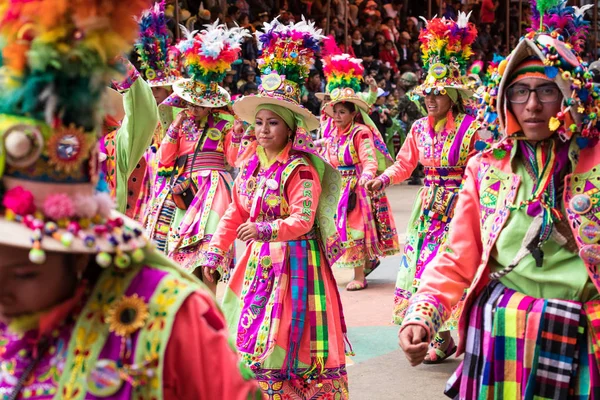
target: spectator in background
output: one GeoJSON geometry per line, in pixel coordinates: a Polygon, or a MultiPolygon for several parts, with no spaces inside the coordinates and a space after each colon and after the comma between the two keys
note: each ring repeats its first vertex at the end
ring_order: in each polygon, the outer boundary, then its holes
{"type": "Polygon", "coordinates": [[[377,92],[377,99],[375,103],[372,107],[371,112],[369,115],[375,124],[378,130],[383,137],[385,142],[387,142],[386,134],[388,126],[390,128],[392,124],[392,120],[390,116],[390,111],[386,104],[387,97],[390,93],[378,87],[377,92]]]}
{"type": "Polygon", "coordinates": [[[399,72],[398,66],[401,60],[398,52],[392,41],[388,40],[385,40],[383,48],[379,53],[379,60],[385,64],[389,64],[390,68],[392,69],[395,74],[399,72]]]}
{"type": "Polygon", "coordinates": [[[237,88],[237,87],[234,82],[234,79],[238,72],[234,69],[229,69],[231,70],[227,71],[226,75],[221,85],[230,95],[234,95],[238,93],[237,88]]]}
{"type": "Polygon", "coordinates": [[[381,31],[384,35],[386,39],[391,41],[395,44],[400,39],[400,34],[397,28],[396,28],[394,19],[390,17],[385,17],[381,26],[381,31]]]}
{"type": "Polygon", "coordinates": [[[227,11],[227,15],[225,18],[225,24],[226,24],[228,28],[233,28],[237,26],[241,14],[240,10],[237,6],[233,5],[232,5],[228,7],[227,11]]]}
{"type": "Polygon", "coordinates": [[[410,37],[409,41],[417,43],[420,32],[419,28],[418,19],[412,16],[407,18],[405,31],[409,34],[410,37]]]}
{"type": "Polygon", "coordinates": [[[237,0],[235,3],[235,5],[238,9],[240,13],[240,14],[244,14],[249,15],[250,13],[250,6],[246,0],[237,0]]]}
{"type": "Polygon", "coordinates": [[[316,93],[326,92],[321,78],[320,72],[314,69],[309,75],[306,85],[302,87],[301,92],[301,96],[302,104],[311,112],[318,117],[321,113],[321,101],[316,95],[316,93]]]}
{"type": "Polygon", "coordinates": [[[259,93],[258,92],[258,85],[254,82],[248,82],[241,88],[240,93],[245,96],[246,96],[259,93]]]}
{"type": "Polygon", "coordinates": [[[462,5],[461,0],[452,0],[450,4],[447,3],[447,4],[444,15],[443,16],[448,19],[456,20],[457,18],[458,13],[461,9],[462,5]]]}
{"type": "MultiPolygon", "coordinates": [[[[493,24],[495,19],[495,14],[499,4],[496,0],[482,0],[481,5],[480,18],[481,24],[493,24]]],[[[528,9],[530,7],[523,7],[528,9]]]]}
{"type": "Polygon", "coordinates": [[[257,18],[258,16],[258,20],[253,23],[254,27],[258,29],[262,28],[264,23],[270,21],[270,16],[269,12],[265,11],[261,11],[263,12],[258,13],[257,18]]]}
{"type": "Polygon", "coordinates": [[[255,83],[256,77],[256,72],[254,68],[248,65],[246,65],[242,70],[241,79],[239,80],[238,81],[236,85],[239,93],[243,93],[242,86],[246,85],[248,83],[255,83]]]}
{"type": "Polygon", "coordinates": [[[399,60],[398,65],[409,63],[411,60],[411,54],[410,43],[411,37],[409,33],[404,30],[400,35],[398,46],[399,60]]]}

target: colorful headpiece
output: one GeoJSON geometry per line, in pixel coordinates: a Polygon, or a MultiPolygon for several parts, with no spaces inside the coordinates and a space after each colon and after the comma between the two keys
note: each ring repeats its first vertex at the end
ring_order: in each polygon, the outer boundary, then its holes
{"type": "MultiPolygon", "coordinates": [[[[480,138],[488,144],[490,144],[499,139],[498,113],[496,108],[497,102],[498,85],[502,76],[500,70],[506,65],[505,58],[497,54],[494,54],[492,62],[489,64],[481,86],[477,90],[477,96],[479,103],[476,117],[481,126],[479,133],[480,138]]],[[[483,145],[477,144],[480,151],[488,147],[483,143],[483,145]]]]}
{"type": "Polygon", "coordinates": [[[139,21],[140,31],[139,39],[135,45],[135,49],[138,54],[142,73],[149,85],[154,87],[169,86],[179,79],[178,62],[178,53],[177,49],[171,47],[172,40],[167,25],[167,21],[165,15],[165,1],[163,0],[154,4],[154,6],[143,13],[139,21]]]}
{"type": "Polygon", "coordinates": [[[364,69],[361,59],[354,58],[349,55],[342,52],[337,45],[334,38],[330,36],[324,40],[323,57],[323,69],[327,82],[326,90],[327,94],[331,100],[325,105],[324,110],[327,114],[331,116],[333,112],[333,107],[336,103],[343,102],[350,102],[368,112],[370,107],[358,94],[361,90],[360,84],[363,79],[364,69]]]}
{"type": "Polygon", "coordinates": [[[286,107],[303,117],[309,130],[317,129],[319,125],[318,119],[302,106],[300,100],[300,87],[305,83],[315,59],[315,53],[319,51],[319,44],[322,39],[321,30],[314,27],[314,22],[308,22],[303,17],[300,22],[287,25],[281,24],[277,18],[271,23],[265,23],[262,32],[257,30],[256,34],[261,55],[258,61],[259,68],[262,74],[258,95],[245,96],[234,104],[234,110],[238,116],[246,121],[253,123],[257,104],[274,104],[286,107]]]}
{"type": "Polygon", "coordinates": [[[582,33],[587,29],[582,21],[574,22],[582,17],[581,13],[588,9],[575,9],[572,13],[566,11],[565,1],[537,1],[536,8],[542,17],[536,22],[543,21],[539,30],[528,32],[509,56],[505,68],[500,72],[502,76],[499,86],[497,103],[500,123],[503,127],[506,135],[511,135],[519,131],[518,126],[511,122],[515,119],[507,108],[505,92],[522,70],[531,74],[543,74],[550,80],[554,81],[562,92],[563,102],[561,111],[550,120],[550,129],[557,132],[561,139],[568,140],[575,134],[583,136],[578,142],[582,146],[588,145],[590,138],[600,138],[600,118],[600,87],[593,83],[592,75],[576,50],[582,33]],[[535,66],[531,62],[531,57],[539,60],[535,66]]]}
{"type": "Polygon", "coordinates": [[[30,258],[32,262],[43,263],[45,258],[44,250],[77,253],[98,253],[98,262],[105,267],[113,261],[111,254],[117,254],[113,262],[124,265],[143,254],[142,247],[147,244],[140,230],[113,211],[110,198],[95,194],[98,171],[97,133],[103,117],[101,99],[117,66],[115,57],[128,51],[138,35],[138,26],[133,17],[138,16],[150,5],[149,1],[108,2],[97,0],[71,2],[50,0],[6,1],[0,8],[0,48],[3,64],[0,87],[0,177],[3,188],[0,192],[0,244],[31,249],[30,258]]]}
{"type": "Polygon", "coordinates": [[[180,81],[173,85],[174,94],[166,100],[164,104],[180,105],[179,98],[196,105],[206,107],[222,107],[230,104],[230,97],[226,90],[219,86],[232,64],[239,58],[242,40],[250,34],[244,29],[239,27],[229,29],[217,20],[212,24],[206,25],[206,29],[200,32],[188,32],[182,25],[181,28],[187,37],[177,45],[181,55],[182,64],[185,68],[190,79],[180,81]]]}
{"type": "MultiPolygon", "coordinates": [[[[477,36],[477,30],[474,24],[469,22],[470,15],[460,12],[457,21],[444,18],[435,18],[427,22],[419,37],[421,44],[422,56],[424,64],[424,69],[429,71],[424,83],[415,89],[416,94],[423,96],[434,90],[444,93],[449,89],[457,91],[464,98],[470,97],[473,93],[473,89],[466,77],[467,68],[469,59],[473,53],[471,47],[477,36]]],[[[450,92],[448,92],[455,102],[458,98],[450,92]]]]}

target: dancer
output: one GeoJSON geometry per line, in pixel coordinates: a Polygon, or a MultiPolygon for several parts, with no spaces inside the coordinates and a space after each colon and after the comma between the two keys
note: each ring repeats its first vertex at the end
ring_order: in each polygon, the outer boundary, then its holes
{"type": "MultiPolygon", "coordinates": [[[[240,52],[240,42],[247,34],[240,28],[228,29],[217,22],[200,33],[190,33],[186,39],[177,45],[182,54],[183,63],[192,79],[177,82],[174,86],[174,92],[164,103],[168,105],[183,106],[187,109],[179,113],[169,129],[157,154],[161,175],[166,177],[155,190],[160,194],[154,197],[147,224],[147,231],[158,247],[188,271],[194,271],[198,265],[198,254],[207,247],[219,221],[231,201],[231,189],[233,181],[225,166],[227,161],[232,166],[238,151],[239,140],[232,131],[233,117],[224,108],[230,103],[230,96],[216,83],[222,80],[233,61],[237,60],[240,52]]],[[[216,283],[206,282],[212,290],[216,291],[216,283]]],[[[218,272],[224,277],[222,270],[218,272]]]]}
{"type": "MultiPolygon", "coordinates": [[[[466,165],[475,143],[479,126],[475,119],[464,113],[463,101],[472,95],[472,89],[464,83],[467,64],[477,32],[475,27],[464,13],[460,13],[457,21],[441,18],[432,19],[421,33],[420,37],[424,63],[429,72],[423,84],[415,89],[415,94],[424,97],[428,116],[418,120],[414,123],[393,165],[376,179],[366,183],[369,191],[380,190],[392,184],[398,184],[409,178],[419,162],[425,167],[425,186],[420,189],[408,226],[406,241],[396,284],[393,322],[401,325],[410,298],[419,286],[422,274],[445,241],[454,213],[454,208],[466,165]]],[[[434,340],[426,363],[439,363],[455,352],[457,348],[448,330],[456,329],[460,310],[460,305],[453,310],[452,317],[434,340]]]]}
{"type": "Polygon", "coordinates": [[[578,54],[578,39],[586,36],[586,26],[580,24],[582,12],[564,1],[548,11],[548,3],[538,3],[536,29],[526,35],[499,68],[500,80],[497,107],[503,140],[469,161],[455,212],[462,217],[459,224],[453,224],[444,247],[424,273],[419,290],[412,298],[400,333],[400,344],[413,366],[423,361],[427,344],[449,316],[448,310],[459,301],[465,288],[471,287],[460,323],[461,339],[459,354],[466,350],[465,359],[448,383],[446,394],[457,399],[520,398],[587,399],[596,397],[600,380],[598,350],[598,315],[600,282],[597,276],[599,227],[597,209],[600,153],[597,143],[600,136],[598,114],[600,91],[578,54]]]}
{"type": "Polygon", "coordinates": [[[0,49],[3,59],[3,78],[0,93],[0,142],[3,150],[0,167],[0,392],[5,399],[86,399],[90,398],[133,399],[235,399],[262,398],[255,381],[243,379],[235,352],[229,347],[224,318],[201,283],[152,250],[137,223],[112,210],[110,195],[93,193],[98,177],[97,135],[102,117],[100,100],[109,75],[118,66],[112,61],[116,55],[128,51],[137,34],[137,25],[130,22],[148,6],[146,2],[114,2],[111,7],[99,7],[96,1],[74,2],[60,9],[55,0],[12,2],[0,10],[0,49]],[[93,9],[95,23],[84,23],[81,16],[89,16],[93,9]]]}
{"type": "Polygon", "coordinates": [[[229,263],[228,249],[237,238],[247,243],[247,248],[234,270],[223,299],[223,307],[243,360],[255,373],[266,398],[348,398],[344,343],[346,329],[339,295],[331,266],[341,252],[335,226],[335,199],[340,186],[339,174],[317,156],[309,131],[318,127],[318,119],[300,104],[300,85],[305,82],[314,59],[314,52],[319,50],[320,31],[305,21],[285,26],[276,21],[265,24],[264,32],[256,33],[263,52],[259,63],[262,74],[262,83],[259,95],[246,96],[235,102],[233,107],[235,114],[251,125],[242,141],[238,163],[241,169],[233,191],[233,202],[222,219],[204,257],[205,275],[210,280],[216,268],[226,268],[229,263]]]}
{"type": "Polygon", "coordinates": [[[400,250],[395,225],[387,197],[382,190],[369,196],[363,186],[369,180],[373,179],[378,171],[383,171],[392,161],[381,135],[368,115],[369,105],[358,95],[363,74],[362,61],[351,57],[347,54],[330,54],[324,58],[324,71],[327,78],[327,90],[330,100],[324,107],[324,112],[331,120],[331,130],[327,130],[323,135],[323,157],[340,171],[342,178],[342,190],[339,196],[337,212],[337,225],[345,252],[335,266],[354,269],[354,279],[346,287],[350,292],[367,288],[366,276],[379,264],[379,257],[394,254],[400,250]]]}

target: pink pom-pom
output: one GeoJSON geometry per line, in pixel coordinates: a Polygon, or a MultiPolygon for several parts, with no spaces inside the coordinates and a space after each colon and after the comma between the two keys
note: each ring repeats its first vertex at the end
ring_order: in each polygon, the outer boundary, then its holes
{"type": "Polygon", "coordinates": [[[115,207],[114,203],[112,199],[109,194],[105,193],[98,193],[95,197],[98,207],[98,214],[103,218],[109,218],[112,211],[115,207]]]}
{"type": "Polygon", "coordinates": [[[34,201],[33,194],[30,192],[19,186],[9,190],[5,193],[3,201],[3,205],[6,209],[10,210],[17,215],[24,216],[32,214],[36,211],[34,201]]]}
{"type": "Polygon", "coordinates": [[[55,221],[67,218],[72,218],[75,214],[75,208],[73,202],[69,196],[63,193],[49,195],[45,200],[43,204],[43,212],[45,216],[55,221]]]}
{"type": "Polygon", "coordinates": [[[90,219],[96,216],[98,213],[99,206],[96,197],[88,196],[76,195],[73,200],[75,208],[75,213],[78,217],[83,218],[88,218],[90,219]]]}

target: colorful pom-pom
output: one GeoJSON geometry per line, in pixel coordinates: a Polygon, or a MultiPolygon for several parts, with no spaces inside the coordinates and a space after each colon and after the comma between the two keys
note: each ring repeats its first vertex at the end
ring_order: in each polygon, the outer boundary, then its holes
{"type": "Polygon", "coordinates": [[[19,186],[7,191],[4,195],[3,201],[3,205],[6,209],[12,211],[16,215],[23,216],[35,213],[35,207],[33,195],[32,193],[19,186]]]}
{"type": "Polygon", "coordinates": [[[32,263],[40,265],[45,263],[46,259],[46,256],[45,251],[39,248],[32,248],[29,252],[29,259],[32,263]]]}
{"type": "Polygon", "coordinates": [[[99,266],[103,268],[107,268],[111,265],[112,261],[112,259],[111,255],[105,252],[101,252],[96,255],[96,262],[99,266]]]}
{"type": "Polygon", "coordinates": [[[73,202],[67,194],[61,193],[57,193],[48,196],[44,201],[42,209],[45,216],[56,221],[67,218],[72,218],[75,214],[75,208],[73,202]]]}
{"type": "Polygon", "coordinates": [[[133,262],[138,264],[144,261],[145,255],[143,249],[139,248],[138,248],[131,253],[131,257],[133,261],[133,262]]]}
{"type": "Polygon", "coordinates": [[[118,254],[115,258],[115,265],[119,268],[124,269],[130,266],[131,264],[131,258],[125,253],[120,253],[122,254],[118,254]]]}
{"type": "Polygon", "coordinates": [[[95,197],[85,196],[81,195],[77,195],[73,198],[73,202],[75,209],[75,213],[78,217],[90,219],[94,217],[98,212],[98,203],[95,197]]]}

